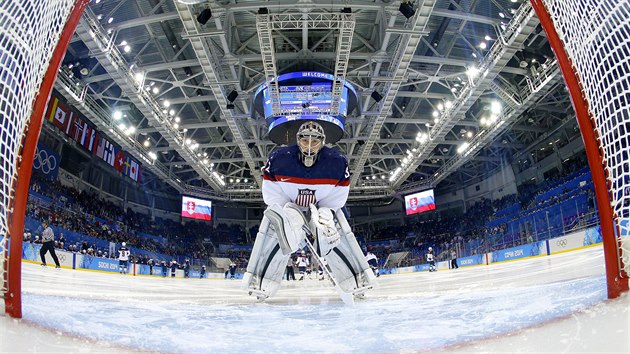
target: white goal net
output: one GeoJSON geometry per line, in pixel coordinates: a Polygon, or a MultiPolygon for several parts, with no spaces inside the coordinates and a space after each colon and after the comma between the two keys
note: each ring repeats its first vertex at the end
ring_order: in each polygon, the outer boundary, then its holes
{"type": "Polygon", "coordinates": [[[62,31],[75,1],[71,0],[0,0],[0,179],[0,272],[2,276],[2,294],[6,293],[8,288],[7,259],[10,239],[14,242],[22,242],[22,235],[9,235],[9,227],[12,215],[12,203],[18,178],[17,172],[20,162],[23,141],[33,109],[33,103],[38,93],[46,71],[62,31]]]}
{"type": "Polygon", "coordinates": [[[620,246],[620,258],[624,260],[626,273],[630,275],[630,185],[630,0],[542,0],[579,78],[582,85],[582,93],[587,103],[596,131],[603,159],[613,215],[618,232],[618,239],[620,246]]]}

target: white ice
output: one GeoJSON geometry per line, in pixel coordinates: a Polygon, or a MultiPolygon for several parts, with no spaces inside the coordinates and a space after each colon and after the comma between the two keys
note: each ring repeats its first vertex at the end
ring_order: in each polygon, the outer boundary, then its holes
{"type": "Polygon", "coordinates": [[[565,352],[630,353],[630,302],[627,294],[616,300],[607,300],[602,247],[596,247],[552,256],[486,266],[378,277],[379,287],[353,307],[345,306],[327,281],[285,282],[276,297],[262,303],[245,294],[236,280],[165,279],[47,268],[23,263],[23,320],[15,320],[0,315],[0,353],[27,352],[157,352],[190,353],[221,352],[351,352],[362,353],[419,352],[565,352]]]}

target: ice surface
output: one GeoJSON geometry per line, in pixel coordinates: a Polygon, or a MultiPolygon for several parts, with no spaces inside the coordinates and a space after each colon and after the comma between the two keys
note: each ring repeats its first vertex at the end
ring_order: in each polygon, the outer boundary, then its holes
{"type": "Polygon", "coordinates": [[[240,281],[148,278],[67,270],[44,269],[24,263],[24,320],[16,321],[0,316],[0,352],[94,351],[98,347],[104,352],[151,351],[182,353],[225,352],[346,352],[367,353],[459,351],[472,352],[630,352],[628,297],[607,301],[602,251],[599,247],[570,253],[502,264],[452,270],[385,276],[379,278],[380,286],[353,307],[345,306],[327,281],[285,282],[277,296],[264,303],[259,303],[240,289],[240,281]]]}

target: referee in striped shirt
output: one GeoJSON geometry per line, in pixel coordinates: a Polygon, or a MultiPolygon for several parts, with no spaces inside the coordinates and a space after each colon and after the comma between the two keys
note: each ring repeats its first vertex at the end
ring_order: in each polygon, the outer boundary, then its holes
{"type": "Polygon", "coordinates": [[[54,233],[51,227],[50,228],[45,220],[42,224],[44,230],[41,235],[43,244],[40,250],[40,255],[42,263],[41,266],[46,266],[45,254],[49,251],[56,265],[56,268],[61,268],[58,258],[55,252],[54,245],[54,233]]]}

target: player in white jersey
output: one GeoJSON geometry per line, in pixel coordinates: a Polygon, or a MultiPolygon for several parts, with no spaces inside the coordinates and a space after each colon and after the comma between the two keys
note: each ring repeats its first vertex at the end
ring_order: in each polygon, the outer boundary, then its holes
{"type": "Polygon", "coordinates": [[[432,247],[429,247],[426,255],[427,261],[429,264],[429,271],[432,272],[437,271],[436,264],[434,256],[432,247]]]}
{"type": "Polygon", "coordinates": [[[368,251],[366,255],[366,260],[367,262],[370,266],[377,277],[379,277],[378,263],[378,259],[375,254],[369,251],[368,251]]]}
{"type": "Polygon", "coordinates": [[[128,263],[130,254],[130,250],[126,247],[126,243],[122,241],[122,246],[120,247],[118,251],[119,255],[118,259],[119,261],[119,272],[122,274],[127,274],[128,263]]]}
{"type": "Polygon", "coordinates": [[[314,236],[314,251],[326,260],[336,280],[336,286],[346,294],[361,295],[375,285],[375,277],[366,261],[342,210],[345,205],[349,193],[350,175],[346,157],[335,149],[325,146],[325,134],[321,125],[315,121],[308,121],[300,126],[296,135],[297,144],[279,148],[271,153],[263,170],[262,194],[267,207],[252,252],[244,278],[246,288],[260,299],[264,299],[276,293],[290,255],[308,244],[307,239],[308,235],[314,236]]]}
{"type": "Polygon", "coordinates": [[[300,275],[300,278],[297,280],[304,280],[305,274],[307,270],[307,266],[308,268],[310,266],[310,262],[304,251],[301,251],[300,257],[299,255],[297,259],[297,264],[300,275]]]}

